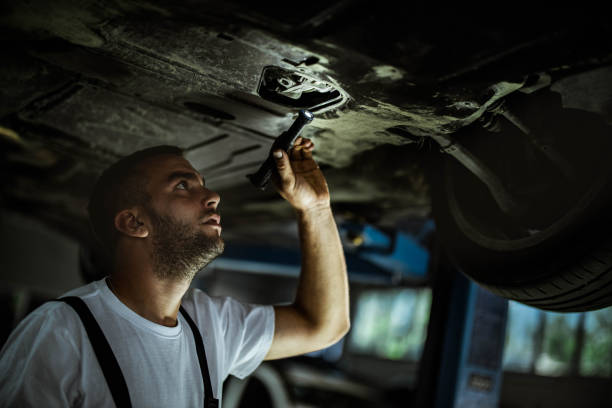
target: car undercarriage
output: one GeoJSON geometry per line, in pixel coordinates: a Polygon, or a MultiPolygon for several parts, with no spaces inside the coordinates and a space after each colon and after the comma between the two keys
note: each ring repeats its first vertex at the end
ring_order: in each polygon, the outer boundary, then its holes
{"type": "MultiPolygon", "coordinates": [[[[36,217],[90,246],[86,207],[94,180],[108,164],[134,151],[161,144],[179,145],[210,188],[220,192],[226,240],[297,248],[292,212],[270,187],[264,193],[251,186],[245,175],[253,173],[267,156],[274,139],[290,126],[300,108],[310,110],[316,117],[301,133],[315,142],[315,155],[331,187],[333,208],[339,220],[398,230],[410,220],[434,217],[449,249],[468,275],[506,297],[560,310],[601,307],[612,302],[607,292],[584,305],[532,295],[526,285],[542,292],[562,266],[538,273],[522,272],[523,252],[554,240],[566,226],[593,223],[578,216],[565,220],[578,206],[588,213],[608,202],[610,169],[607,162],[612,114],[612,28],[605,13],[593,6],[549,9],[524,2],[500,11],[474,5],[348,1],[298,3],[229,1],[225,2],[71,1],[34,0],[3,5],[1,39],[3,45],[0,108],[0,142],[2,146],[2,207],[36,217]],[[491,252],[494,266],[521,251],[522,263],[513,266],[518,273],[497,279],[480,272],[472,259],[485,259],[481,253],[463,260],[465,237],[491,252]],[[445,226],[454,221],[462,235],[445,226]]],[[[534,255],[551,265],[549,255],[534,255]]],[[[579,254],[593,254],[593,244],[579,254]]],[[[607,266],[609,254],[598,257],[607,266]]]]}

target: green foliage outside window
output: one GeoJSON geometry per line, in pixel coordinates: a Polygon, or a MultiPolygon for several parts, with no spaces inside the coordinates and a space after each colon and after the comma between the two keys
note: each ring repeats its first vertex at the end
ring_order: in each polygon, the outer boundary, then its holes
{"type": "Polygon", "coordinates": [[[509,302],[508,318],[504,356],[504,369],[508,371],[536,374],[546,376],[589,376],[608,377],[612,376],[612,307],[592,312],[563,314],[543,311],[514,302],[509,302]]]}
{"type": "Polygon", "coordinates": [[[609,308],[597,311],[591,312],[587,314],[585,324],[585,343],[582,352],[582,357],[580,367],[580,374],[584,376],[600,376],[609,377],[612,370],[612,312],[609,308]]]}
{"type": "Polygon", "coordinates": [[[353,321],[351,334],[348,345],[350,350],[356,352],[394,360],[419,361],[425,340],[431,304],[431,290],[427,288],[416,289],[406,288],[391,290],[370,290],[361,294],[357,302],[356,313],[353,321]]]}
{"type": "Polygon", "coordinates": [[[569,374],[572,357],[576,347],[576,331],[579,318],[578,314],[567,314],[547,313],[546,325],[544,331],[543,348],[536,362],[535,371],[538,374],[553,376],[557,376],[569,374]]]}

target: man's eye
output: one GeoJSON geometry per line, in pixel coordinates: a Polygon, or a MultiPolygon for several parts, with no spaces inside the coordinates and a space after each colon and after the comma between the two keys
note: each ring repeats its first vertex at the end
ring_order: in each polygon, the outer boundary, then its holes
{"type": "Polygon", "coordinates": [[[178,183],[175,188],[178,189],[188,190],[188,186],[186,181],[182,181],[178,183]]]}

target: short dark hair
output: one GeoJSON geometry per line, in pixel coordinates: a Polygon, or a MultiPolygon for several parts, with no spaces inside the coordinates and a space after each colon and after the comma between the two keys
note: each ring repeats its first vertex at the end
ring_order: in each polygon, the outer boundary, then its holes
{"type": "Polygon", "coordinates": [[[88,208],[89,218],[92,232],[99,243],[111,256],[115,248],[117,239],[117,232],[114,226],[114,217],[122,210],[135,205],[146,205],[151,198],[147,191],[148,178],[141,165],[150,158],[163,155],[170,155],[183,156],[183,151],[179,147],[163,145],[140,150],[122,158],[107,168],[101,175],[95,185],[89,201],[88,208]]]}

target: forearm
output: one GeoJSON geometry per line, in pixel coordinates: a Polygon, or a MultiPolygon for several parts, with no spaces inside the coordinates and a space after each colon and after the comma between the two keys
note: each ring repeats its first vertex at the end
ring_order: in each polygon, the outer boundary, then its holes
{"type": "Polygon", "coordinates": [[[302,258],[302,267],[295,302],[289,306],[275,306],[275,329],[273,342],[266,358],[275,359],[298,355],[324,348],[339,340],[349,330],[349,304],[348,285],[344,255],[337,229],[330,207],[330,196],[326,181],[312,157],[313,144],[310,140],[298,138],[291,150],[291,162],[286,153],[279,151],[275,152],[278,174],[277,187],[281,195],[296,209],[298,221],[302,258]]]}
{"type": "Polygon", "coordinates": [[[348,279],[347,278],[346,263],[338,231],[331,210],[327,205],[323,207],[297,212],[302,259],[302,269],[300,277],[294,306],[312,326],[315,331],[322,337],[335,341],[346,333],[350,324],[348,279]]]}

